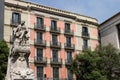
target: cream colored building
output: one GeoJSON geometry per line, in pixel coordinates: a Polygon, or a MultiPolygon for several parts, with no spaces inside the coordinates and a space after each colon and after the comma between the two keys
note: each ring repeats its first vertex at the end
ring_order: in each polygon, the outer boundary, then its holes
{"type": "Polygon", "coordinates": [[[71,76],[72,75],[67,68],[67,66],[69,66],[71,60],[67,59],[73,57],[82,51],[87,48],[92,48],[90,49],[94,50],[98,44],[98,23],[96,19],[88,16],[78,14],[71,12],[66,11],[54,8],[49,7],[42,5],[29,2],[20,0],[5,0],[4,19],[4,26],[3,39],[5,39],[11,46],[12,44],[12,30],[18,26],[15,26],[22,22],[20,21],[25,21],[26,28],[27,27],[29,27],[30,35],[31,52],[30,57],[30,67],[34,70],[35,74],[35,75],[38,80],[44,77],[50,78],[54,79],[53,78],[67,79],[69,80],[76,77],[74,76],[75,75],[71,76]],[[40,40],[42,39],[42,42],[36,42],[36,41],[39,36],[40,40]],[[54,62],[54,58],[52,57],[57,56],[55,59],[57,58],[58,62],[54,62]],[[42,28],[40,27],[39,28],[35,26],[39,24],[39,27],[42,23],[42,28]],[[53,26],[57,29],[56,30],[52,30],[51,26],[53,26]],[[54,40],[58,40],[56,42],[57,45],[54,46],[54,40]],[[38,57],[39,59],[42,55],[42,60],[38,60],[38,57]],[[54,55],[54,52],[57,51],[56,54],[58,55],[54,55]],[[41,51],[43,52],[38,52],[41,51]]]}

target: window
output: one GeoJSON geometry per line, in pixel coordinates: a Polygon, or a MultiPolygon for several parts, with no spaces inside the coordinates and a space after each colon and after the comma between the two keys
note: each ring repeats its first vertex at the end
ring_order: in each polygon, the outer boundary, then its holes
{"type": "Polygon", "coordinates": [[[65,23],[65,32],[70,32],[70,24],[69,23],[65,23]]]}
{"type": "Polygon", "coordinates": [[[57,22],[54,20],[52,20],[51,23],[51,29],[53,30],[57,30],[57,22]]]}
{"type": "Polygon", "coordinates": [[[82,27],[82,32],[87,33],[88,33],[88,28],[86,27],[82,27]]]}
{"type": "Polygon", "coordinates": [[[73,73],[69,70],[67,69],[68,80],[73,80],[73,73]]]}
{"type": "Polygon", "coordinates": [[[67,51],[67,62],[69,62],[69,64],[72,60],[72,52],[71,51],[67,51]]]}
{"type": "Polygon", "coordinates": [[[44,24],[43,19],[44,18],[37,17],[37,27],[41,27],[42,28],[44,24]]]}
{"type": "Polygon", "coordinates": [[[41,66],[37,66],[37,80],[43,80],[43,67],[41,66]]]}
{"type": "Polygon", "coordinates": [[[70,47],[71,45],[71,37],[67,36],[66,39],[66,45],[70,47]]]}
{"type": "Polygon", "coordinates": [[[21,22],[21,17],[20,13],[15,13],[14,11],[12,14],[12,24],[20,24],[21,22]]]}
{"type": "Polygon", "coordinates": [[[41,43],[42,43],[43,39],[42,34],[42,32],[37,32],[37,41],[41,43]]]}
{"type": "Polygon", "coordinates": [[[53,45],[57,45],[58,40],[57,39],[57,35],[52,34],[52,43],[53,45]]]}
{"type": "Polygon", "coordinates": [[[42,61],[43,57],[43,49],[41,48],[37,48],[37,59],[38,61],[42,61]]]}
{"type": "Polygon", "coordinates": [[[52,50],[52,52],[53,62],[58,62],[58,50],[52,50]]]}
{"type": "Polygon", "coordinates": [[[57,67],[53,67],[53,80],[59,80],[59,68],[57,67]]]}
{"type": "Polygon", "coordinates": [[[84,48],[87,48],[88,46],[88,40],[87,39],[83,39],[83,44],[84,48]]]}

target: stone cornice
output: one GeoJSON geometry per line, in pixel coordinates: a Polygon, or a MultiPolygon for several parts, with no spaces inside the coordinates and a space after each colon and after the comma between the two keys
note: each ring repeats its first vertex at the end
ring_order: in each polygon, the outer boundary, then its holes
{"type": "MultiPolygon", "coordinates": [[[[5,5],[10,7],[19,8],[25,10],[31,10],[40,11],[46,13],[55,15],[68,18],[72,19],[76,21],[90,24],[97,26],[98,26],[97,20],[96,22],[91,21],[86,19],[86,20],[78,18],[80,16],[82,15],[80,15],[66,11],[65,11],[58,9],[53,8],[41,5],[37,5],[36,3],[36,7],[34,3],[25,2],[28,3],[30,3],[25,5],[25,6],[18,4],[11,3],[9,2],[5,2],[5,5]]],[[[85,16],[82,16],[84,17],[96,20],[97,19],[89,17],[85,16]]]]}

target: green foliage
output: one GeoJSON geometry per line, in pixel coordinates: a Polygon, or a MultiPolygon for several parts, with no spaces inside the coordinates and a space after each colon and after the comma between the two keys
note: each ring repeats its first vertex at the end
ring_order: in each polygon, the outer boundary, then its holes
{"type": "Polygon", "coordinates": [[[7,63],[8,59],[9,49],[7,43],[4,41],[0,41],[0,80],[4,80],[6,73],[7,67],[7,63]]]}
{"type": "Polygon", "coordinates": [[[69,68],[74,74],[75,72],[76,78],[77,76],[77,80],[119,80],[119,75],[117,74],[114,74],[115,73],[116,68],[118,72],[119,71],[120,73],[120,70],[117,69],[120,69],[120,56],[118,52],[112,45],[107,45],[109,46],[101,47],[102,46],[97,47],[95,51],[91,51],[90,49],[87,50],[82,53],[78,54],[74,60],[72,62],[71,66],[69,68]],[[113,73],[114,75],[114,78],[113,75],[112,77],[113,73]]]}
{"type": "Polygon", "coordinates": [[[119,51],[110,44],[107,46],[103,46],[105,47],[98,46],[100,47],[96,48],[95,52],[101,57],[101,59],[98,63],[99,69],[103,70],[103,75],[104,73],[107,77],[107,80],[120,80],[120,76],[119,78],[120,74],[120,55],[119,51]]]}

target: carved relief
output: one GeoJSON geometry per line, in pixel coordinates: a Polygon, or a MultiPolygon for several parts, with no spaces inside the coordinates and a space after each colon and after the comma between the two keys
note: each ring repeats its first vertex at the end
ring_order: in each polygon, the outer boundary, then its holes
{"type": "Polygon", "coordinates": [[[13,46],[12,46],[10,54],[8,60],[8,68],[7,73],[6,80],[13,80],[20,79],[25,80],[27,79],[34,80],[34,75],[33,71],[29,68],[29,63],[28,59],[30,54],[29,37],[28,32],[29,34],[28,28],[23,25],[25,25],[25,21],[24,21],[20,24],[19,24],[17,28],[13,30],[13,35],[12,33],[13,39],[13,46]]]}

